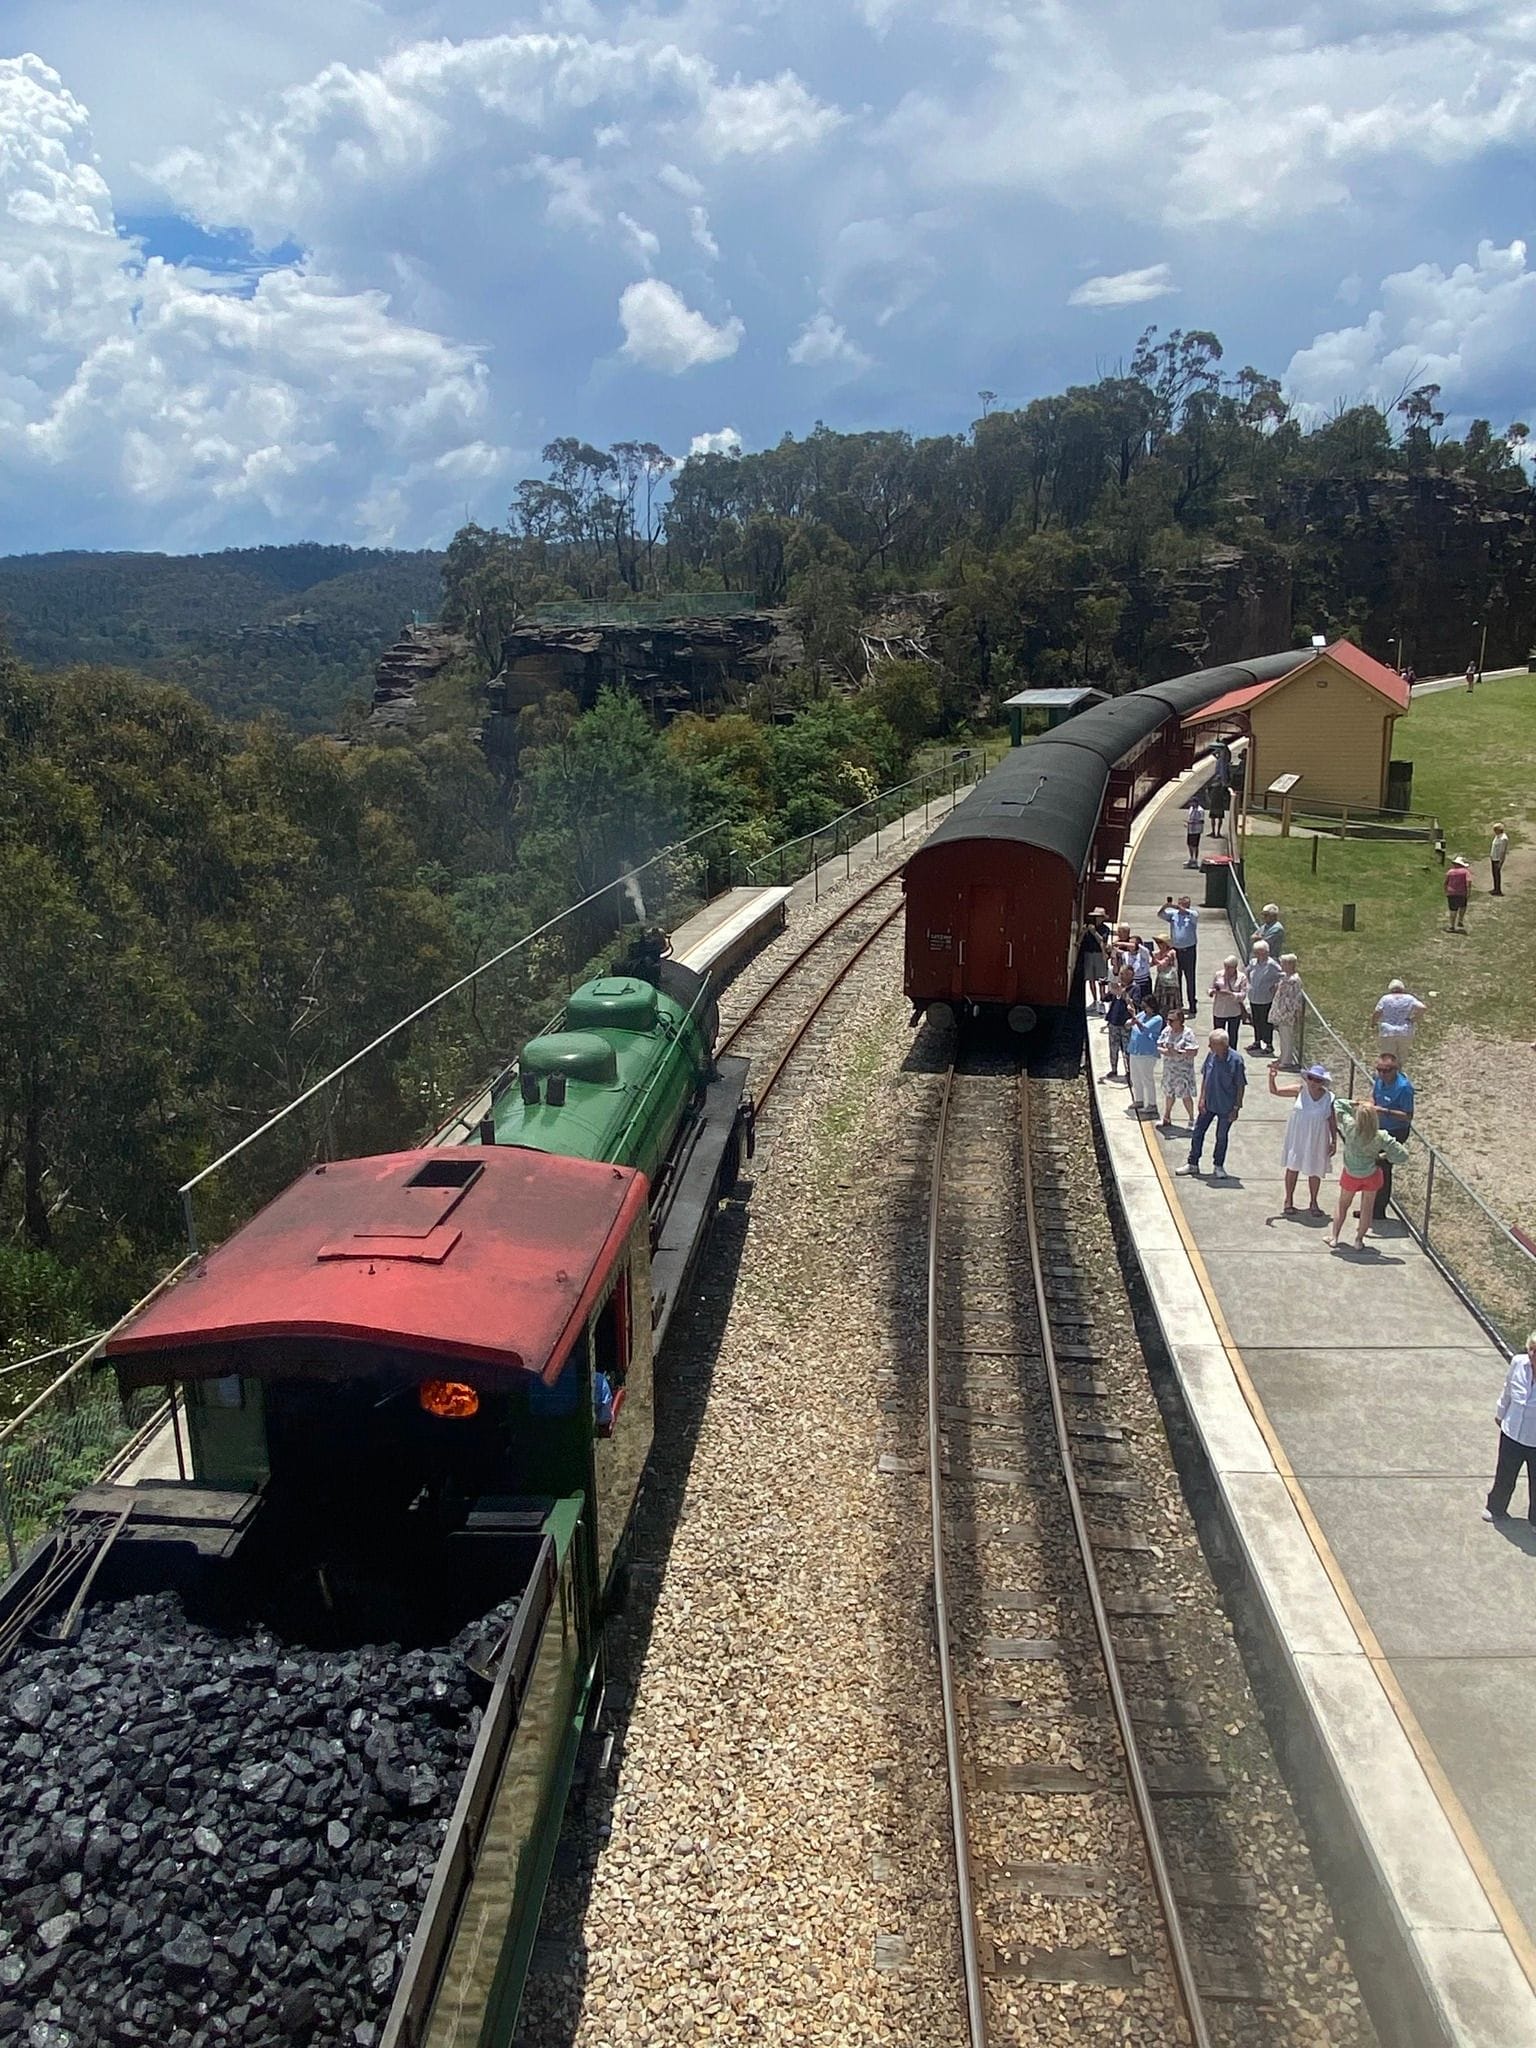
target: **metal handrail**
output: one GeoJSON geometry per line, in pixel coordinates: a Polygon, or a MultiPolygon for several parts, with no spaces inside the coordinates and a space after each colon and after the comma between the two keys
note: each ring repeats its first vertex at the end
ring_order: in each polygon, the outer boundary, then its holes
{"type": "Polygon", "coordinates": [[[570,917],[676,853],[723,829],[727,821],[717,820],[671,845],[560,911],[389,1026],[178,1187],[188,1247],[195,1254],[199,1248],[192,1197],[199,1186],[395,1036],[570,917]]]}
{"type": "Polygon", "coordinates": [[[839,833],[844,825],[905,792],[939,779],[950,779],[952,788],[959,786],[953,780],[956,764],[969,765],[978,751],[985,766],[986,747],[960,749],[945,764],[938,764],[905,781],[866,799],[818,827],[780,843],[762,855],[744,863],[745,872],[755,882],[759,872],[772,864],[781,864],[785,855],[795,848],[816,840],[828,833],[839,833]]]}
{"type": "Polygon", "coordinates": [[[0,1365],[0,1378],[10,1377],[28,1370],[57,1357],[94,1345],[104,1333],[96,1332],[89,1335],[69,1342],[19,1360],[0,1365]]]}

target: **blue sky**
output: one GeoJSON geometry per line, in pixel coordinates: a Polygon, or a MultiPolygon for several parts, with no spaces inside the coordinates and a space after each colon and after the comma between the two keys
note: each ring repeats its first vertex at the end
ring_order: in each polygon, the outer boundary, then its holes
{"type": "Polygon", "coordinates": [[[1536,14],[1478,0],[1186,1],[1175,11],[1124,0],[862,0],[833,9],[799,0],[492,6],[477,0],[266,0],[260,9],[212,0],[7,0],[0,68],[0,550],[93,546],[200,548],[301,537],[410,545],[442,542],[467,515],[494,522],[553,435],[654,439],[679,456],[706,436],[756,447],[813,424],[963,432],[985,386],[1011,405],[1122,363],[1146,323],[1214,328],[1229,360],[1275,372],[1309,415],[1434,378],[1453,420],[1536,415],[1536,272],[1527,261],[1536,119],[1536,14]]]}

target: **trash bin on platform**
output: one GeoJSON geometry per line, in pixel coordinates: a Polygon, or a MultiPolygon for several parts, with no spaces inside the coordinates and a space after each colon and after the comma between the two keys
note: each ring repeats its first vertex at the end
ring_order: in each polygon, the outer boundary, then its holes
{"type": "Polygon", "coordinates": [[[1229,900],[1229,881],[1233,864],[1230,855],[1215,855],[1202,858],[1201,867],[1204,878],[1204,907],[1225,910],[1229,900]]]}

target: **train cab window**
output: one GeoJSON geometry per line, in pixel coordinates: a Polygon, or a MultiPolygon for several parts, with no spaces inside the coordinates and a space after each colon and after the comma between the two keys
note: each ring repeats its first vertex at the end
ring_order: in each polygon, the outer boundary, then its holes
{"type": "Polygon", "coordinates": [[[630,1357],[630,1311],[629,1278],[627,1271],[620,1274],[609,1296],[591,1327],[594,1405],[598,1434],[610,1436],[624,1401],[624,1391],[630,1357]]]}
{"type": "Polygon", "coordinates": [[[604,1373],[615,1387],[622,1386],[627,1375],[630,1353],[630,1307],[629,1274],[621,1273],[592,1327],[594,1371],[604,1373]]]}

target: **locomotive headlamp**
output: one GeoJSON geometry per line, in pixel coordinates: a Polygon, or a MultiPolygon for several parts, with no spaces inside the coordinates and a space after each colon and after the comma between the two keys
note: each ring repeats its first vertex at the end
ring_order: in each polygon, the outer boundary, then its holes
{"type": "Polygon", "coordinates": [[[420,1406],[427,1413],[444,1419],[465,1419],[476,1415],[480,1404],[477,1389],[465,1383],[434,1379],[421,1382],[418,1394],[420,1406]]]}

